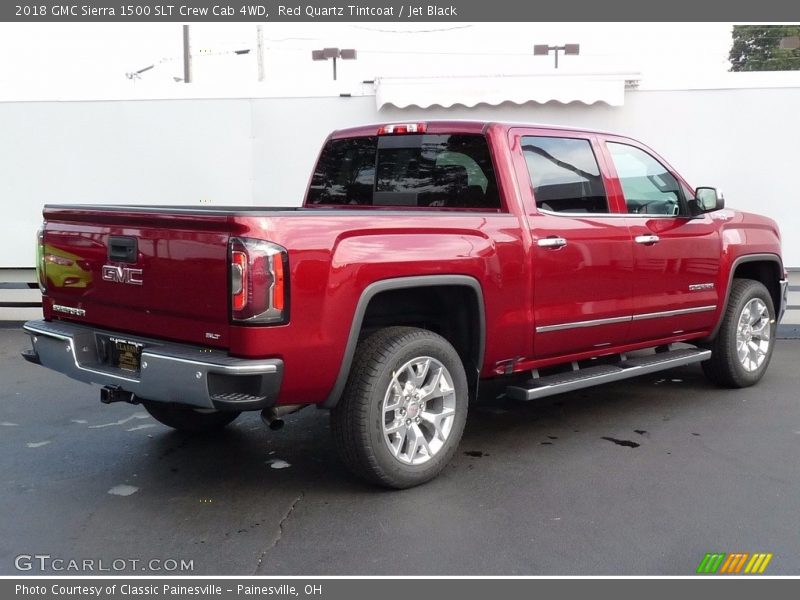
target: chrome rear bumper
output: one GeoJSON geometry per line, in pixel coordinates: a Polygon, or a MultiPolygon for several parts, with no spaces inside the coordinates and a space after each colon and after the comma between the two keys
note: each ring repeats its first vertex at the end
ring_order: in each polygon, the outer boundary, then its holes
{"type": "Polygon", "coordinates": [[[117,387],[142,399],[183,404],[199,408],[225,410],[259,410],[273,405],[280,389],[283,371],[283,361],[279,359],[251,360],[231,357],[225,352],[196,346],[177,344],[79,325],[57,321],[36,320],[25,323],[24,329],[31,337],[33,351],[23,354],[26,359],[86,383],[117,387]],[[108,364],[102,357],[101,340],[102,336],[113,336],[143,345],[139,372],[125,370],[108,364]]]}

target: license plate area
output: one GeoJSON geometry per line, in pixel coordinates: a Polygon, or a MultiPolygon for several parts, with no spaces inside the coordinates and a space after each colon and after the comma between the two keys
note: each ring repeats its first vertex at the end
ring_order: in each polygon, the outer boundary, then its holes
{"type": "Polygon", "coordinates": [[[110,366],[115,367],[127,372],[136,374],[140,373],[142,348],[145,346],[141,343],[113,336],[100,336],[101,345],[106,363],[110,366]]]}

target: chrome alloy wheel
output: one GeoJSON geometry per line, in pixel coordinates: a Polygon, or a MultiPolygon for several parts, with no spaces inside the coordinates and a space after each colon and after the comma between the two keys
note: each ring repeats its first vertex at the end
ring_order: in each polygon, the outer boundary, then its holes
{"type": "Polygon", "coordinates": [[[759,298],[752,298],[744,307],[739,319],[736,334],[736,347],[739,360],[745,370],[751,372],[757,370],[763,363],[768,353],[771,341],[771,327],[769,311],[763,300],[759,298]]]}
{"type": "Polygon", "coordinates": [[[426,463],[442,449],[450,434],[455,417],[456,399],[453,379],[447,368],[435,358],[424,356],[412,359],[394,372],[385,395],[382,406],[384,439],[392,455],[404,465],[417,465],[426,463]]]}

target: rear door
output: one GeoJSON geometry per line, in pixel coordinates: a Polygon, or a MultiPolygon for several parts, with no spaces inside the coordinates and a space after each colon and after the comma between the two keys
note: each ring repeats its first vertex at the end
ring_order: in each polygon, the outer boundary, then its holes
{"type": "Polygon", "coordinates": [[[602,141],[612,177],[612,184],[623,198],[627,215],[626,221],[633,237],[634,274],[633,287],[633,317],[630,334],[631,342],[651,341],[678,336],[712,328],[719,297],[715,284],[718,278],[721,247],[719,231],[708,214],[690,216],[688,202],[694,193],[667,164],[646,147],[626,138],[604,136],[602,141]]]}
{"type": "Polygon", "coordinates": [[[533,279],[534,354],[539,359],[600,350],[626,342],[630,322],[633,267],[631,236],[624,215],[619,213],[619,199],[608,185],[604,175],[605,169],[595,136],[587,133],[521,128],[514,128],[510,133],[519,188],[532,231],[533,247],[530,256],[533,279]]]}

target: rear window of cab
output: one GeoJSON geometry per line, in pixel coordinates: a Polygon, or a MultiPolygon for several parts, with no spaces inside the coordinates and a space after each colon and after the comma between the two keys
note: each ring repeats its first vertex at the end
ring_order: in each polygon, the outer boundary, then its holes
{"type": "Polygon", "coordinates": [[[487,141],[483,135],[469,134],[413,134],[406,135],[372,136],[329,140],[323,149],[314,172],[306,200],[306,205],[320,205],[484,209],[498,212],[501,208],[495,173],[487,141]]]}

